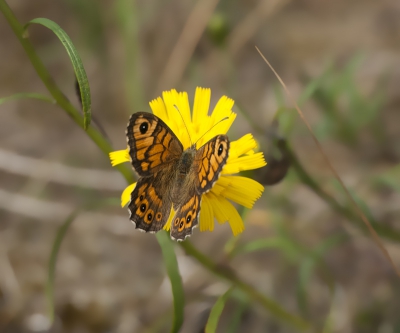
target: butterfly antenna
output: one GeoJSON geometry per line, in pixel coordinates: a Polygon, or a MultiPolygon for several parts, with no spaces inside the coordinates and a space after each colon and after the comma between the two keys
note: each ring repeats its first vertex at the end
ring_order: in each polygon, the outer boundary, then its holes
{"type": "Polygon", "coordinates": [[[190,146],[192,146],[192,143],[190,133],[188,129],[184,119],[178,107],[176,107],[178,106],[174,104],[174,106],[178,112],[182,119],[184,125],[187,131],[190,142],[190,146]]]}
{"type": "Polygon", "coordinates": [[[197,142],[201,140],[199,139],[201,139],[209,132],[217,125],[223,121],[230,119],[229,118],[229,117],[225,117],[223,118],[216,123],[201,136],[194,144],[195,146],[197,142]]]}

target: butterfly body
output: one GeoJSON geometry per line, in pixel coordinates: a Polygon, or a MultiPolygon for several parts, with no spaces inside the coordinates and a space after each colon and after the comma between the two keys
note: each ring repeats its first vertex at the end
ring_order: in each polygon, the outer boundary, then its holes
{"type": "Polygon", "coordinates": [[[177,178],[181,179],[185,179],[186,177],[190,172],[193,165],[193,163],[196,151],[195,148],[191,147],[183,152],[181,157],[177,166],[177,178]]]}
{"type": "Polygon", "coordinates": [[[229,149],[229,138],[224,135],[218,135],[198,149],[193,145],[185,150],[177,137],[161,119],[150,113],[140,112],[132,115],[129,121],[127,129],[127,138],[132,165],[139,176],[137,184],[131,195],[131,200],[128,206],[131,221],[135,224],[137,229],[147,232],[156,232],[162,229],[168,220],[172,206],[175,212],[171,225],[171,238],[181,241],[191,235],[193,228],[197,226],[200,212],[201,196],[210,190],[219,177],[223,167],[228,159],[229,149]]]}

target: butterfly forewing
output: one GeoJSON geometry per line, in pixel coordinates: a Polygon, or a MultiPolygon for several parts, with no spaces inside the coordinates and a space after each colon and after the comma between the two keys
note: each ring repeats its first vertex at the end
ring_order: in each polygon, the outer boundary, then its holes
{"type": "Polygon", "coordinates": [[[126,132],[130,155],[133,167],[140,176],[148,176],[156,173],[163,169],[164,165],[176,162],[181,156],[183,151],[183,147],[179,140],[176,136],[162,120],[152,114],[144,112],[139,112],[132,115],[129,121],[126,132]]]}
{"type": "Polygon", "coordinates": [[[229,156],[229,151],[230,143],[228,137],[225,135],[218,135],[209,141],[198,150],[195,157],[196,175],[196,186],[198,193],[204,193],[209,191],[218,179],[223,168],[226,163],[229,156]]]}

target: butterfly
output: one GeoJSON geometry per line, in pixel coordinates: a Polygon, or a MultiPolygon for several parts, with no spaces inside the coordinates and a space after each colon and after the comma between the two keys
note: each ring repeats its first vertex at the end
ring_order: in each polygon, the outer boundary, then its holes
{"type": "Polygon", "coordinates": [[[230,142],[226,135],[217,135],[197,150],[196,144],[192,144],[188,149],[184,150],[182,143],[169,127],[159,118],[151,113],[143,112],[137,112],[130,117],[127,127],[126,134],[132,166],[139,176],[136,186],[131,194],[131,200],[128,206],[131,221],[135,224],[136,229],[146,232],[154,233],[162,229],[169,219],[172,206],[175,212],[170,229],[170,235],[173,240],[182,241],[192,234],[192,229],[198,225],[202,195],[209,192],[218,179],[229,155],[230,142]]]}

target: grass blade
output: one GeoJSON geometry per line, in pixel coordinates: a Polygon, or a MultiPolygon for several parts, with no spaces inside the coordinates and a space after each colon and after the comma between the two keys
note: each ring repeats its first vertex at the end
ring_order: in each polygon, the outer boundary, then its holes
{"type": "Polygon", "coordinates": [[[5,103],[9,101],[12,101],[22,99],[35,99],[40,100],[54,104],[56,104],[56,101],[53,99],[47,96],[41,94],[35,93],[17,93],[6,97],[0,98],[0,105],[5,103]]]}
{"type": "Polygon", "coordinates": [[[72,63],[77,80],[79,85],[84,116],[84,129],[86,130],[90,124],[91,120],[91,100],[90,89],[86,73],[81,59],[76,49],[71,40],[64,30],[60,26],[54,22],[48,19],[44,18],[36,18],[27,23],[24,28],[26,30],[29,25],[34,24],[39,24],[44,26],[51,30],[60,40],[64,46],[69,56],[72,63]]]}
{"type": "Polygon", "coordinates": [[[206,333],[215,333],[217,328],[218,323],[226,302],[229,298],[232,292],[234,287],[231,287],[230,289],[218,298],[216,302],[212,308],[206,325],[205,332],[206,333]]]}
{"type": "Polygon", "coordinates": [[[279,237],[275,237],[271,238],[259,239],[241,245],[234,248],[230,254],[231,258],[241,254],[249,253],[261,250],[270,249],[278,249],[282,251],[286,256],[289,260],[293,261],[297,259],[301,253],[298,247],[289,240],[279,237]]]}
{"type": "Polygon", "coordinates": [[[179,332],[183,322],[184,316],[184,292],[183,287],[176,256],[173,243],[166,232],[162,231],[156,234],[157,239],[161,247],[162,252],[164,261],[171,284],[174,303],[174,315],[172,327],[170,331],[171,333],[175,333],[179,332]]]}
{"type": "Polygon", "coordinates": [[[56,237],[53,243],[50,255],[48,271],[48,277],[46,283],[46,295],[48,306],[48,315],[51,323],[53,323],[55,315],[54,298],[54,289],[55,273],[55,269],[57,258],[61,244],[71,224],[74,220],[78,213],[78,211],[75,211],[69,216],[57,231],[56,237]]]}

